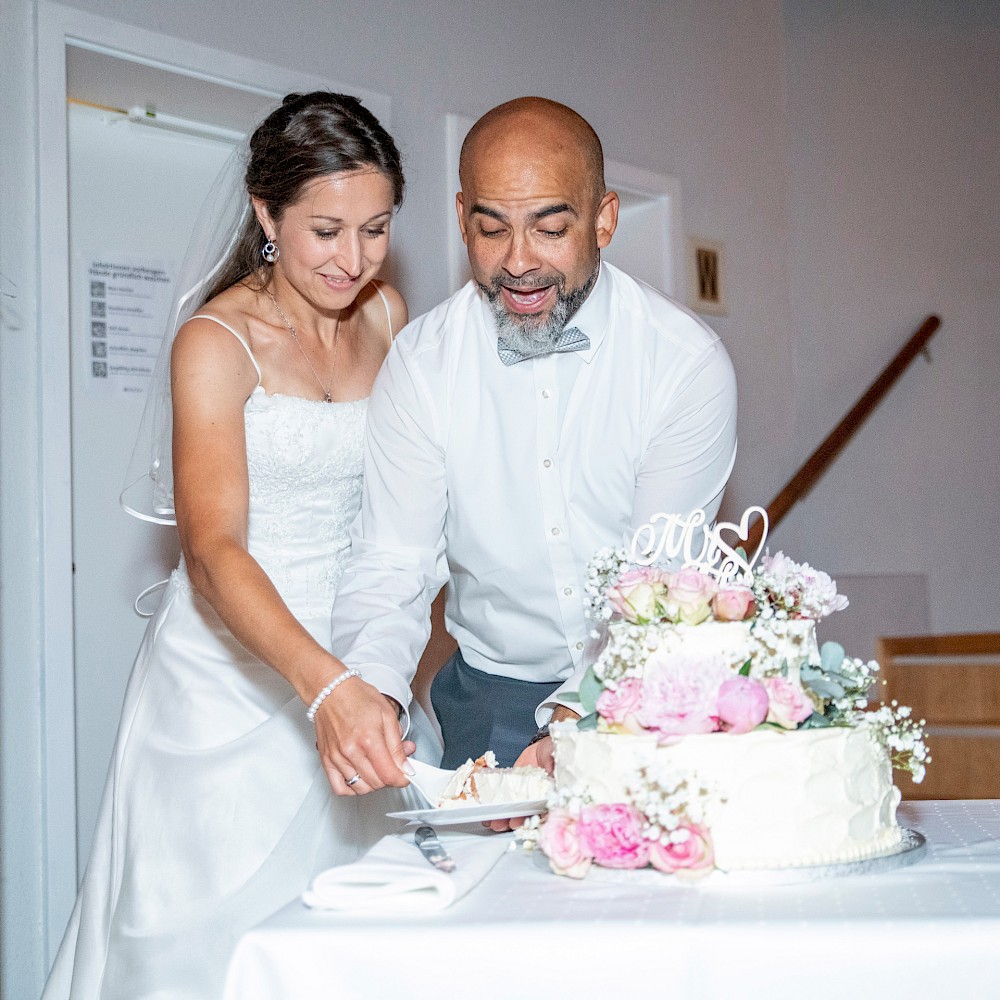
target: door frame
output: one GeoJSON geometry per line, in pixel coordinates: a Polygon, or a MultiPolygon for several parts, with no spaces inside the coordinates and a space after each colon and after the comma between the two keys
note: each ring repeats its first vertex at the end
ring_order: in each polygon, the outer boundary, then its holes
{"type": "Polygon", "coordinates": [[[40,704],[42,765],[39,792],[42,807],[43,945],[45,968],[49,967],[73,906],[78,886],[77,853],[72,512],[70,291],[66,50],[74,45],[189,77],[277,99],[288,92],[321,89],[345,90],[362,98],[387,128],[391,128],[391,98],[382,94],[143,29],[44,0],[37,5],[38,252],[39,310],[38,320],[40,468],[41,654],[40,704]]]}

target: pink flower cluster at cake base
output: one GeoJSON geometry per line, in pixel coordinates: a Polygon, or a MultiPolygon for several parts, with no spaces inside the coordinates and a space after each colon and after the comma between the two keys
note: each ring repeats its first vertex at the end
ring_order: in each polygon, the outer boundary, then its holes
{"type": "Polygon", "coordinates": [[[539,846],[548,859],[552,871],[560,875],[583,879],[592,865],[615,869],[632,870],[652,866],[667,873],[704,871],[714,866],[714,855],[710,834],[704,826],[682,820],[666,843],[647,837],[644,831],[645,817],[631,804],[584,805],[576,816],[563,807],[550,809],[541,828],[539,846]]]}

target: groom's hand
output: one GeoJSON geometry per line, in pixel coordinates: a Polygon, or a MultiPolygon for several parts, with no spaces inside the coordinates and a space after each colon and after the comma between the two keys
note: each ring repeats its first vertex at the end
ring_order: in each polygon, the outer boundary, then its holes
{"type": "Polygon", "coordinates": [[[402,770],[407,756],[413,752],[415,744],[402,740],[396,704],[360,678],[354,678],[344,683],[323,702],[315,717],[316,743],[324,769],[332,789],[337,795],[360,795],[385,786],[404,787],[409,780],[402,770]]]}
{"type": "MultiPolygon", "coordinates": [[[[529,744],[515,762],[515,767],[526,766],[535,766],[541,768],[551,775],[554,769],[553,739],[547,735],[529,744]]],[[[505,832],[522,826],[525,821],[524,817],[495,820],[482,824],[497,832],[505,832]]],[[[579,714],[558,705],[551,718],[551,723],[569,719],[579,719],[579,714]]]]}

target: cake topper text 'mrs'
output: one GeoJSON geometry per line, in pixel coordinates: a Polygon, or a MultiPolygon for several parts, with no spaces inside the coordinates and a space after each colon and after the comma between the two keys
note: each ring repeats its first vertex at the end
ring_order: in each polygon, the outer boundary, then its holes
{"type": "Polygon", "coordinates": [[[763,549],[767,537],[768,517],[765,508],[752,506],[744,511],[740,523],[720,522],[707,529],[707,517],[704,509],[696,509],[685,517],[677,514],[657,513],[634,533],[631,545],[631,556],[634,563],[647,566],[660,561],[682,559],[684,568],[693,565],[722,583],[733,582],[751,586],[753,582],[753,567],[763,549]],[[754,514],[764,522],[760,541],[753,552],[747,552],[747,539],[754,514]],[[695,548],[700,541],[700,547],[696,553],[695,548]]]}

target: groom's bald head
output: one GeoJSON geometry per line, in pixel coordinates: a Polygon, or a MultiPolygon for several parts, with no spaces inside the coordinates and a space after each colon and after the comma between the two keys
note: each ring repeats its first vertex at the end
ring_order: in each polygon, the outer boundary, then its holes
{"type": "Polygon", "coordinates": [[[572,109],[560,103],[539,97],[523,97],[502,104],[483,115],[470,130],[462,146],[459,169],[462,188],[474,187],[476,173],[486,165],[502,160],[516,171],[518,163],[529,164],[543,162],[563,166],[586,178],[595,205],[605,194],[603,147],[595,131],[585,119],[572,109]]]}

